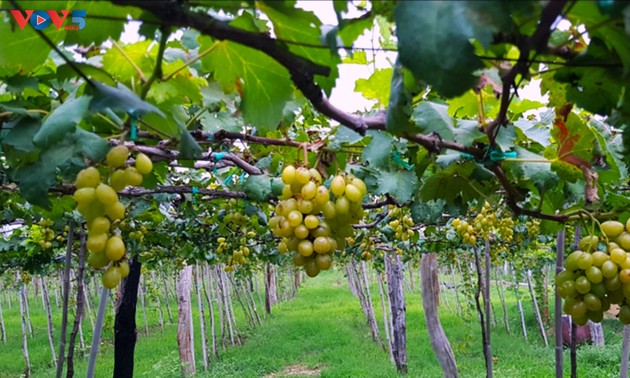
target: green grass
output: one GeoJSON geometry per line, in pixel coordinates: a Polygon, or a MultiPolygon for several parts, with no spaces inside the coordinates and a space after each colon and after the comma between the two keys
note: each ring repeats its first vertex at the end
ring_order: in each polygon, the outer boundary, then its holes
{"type": "MultiPolygon", "coordinates": [[[[319,371],[322,377],[397,377],[395,369],[389,362],[388,355],[372,341],[357,299],[352,296],[340,272],[329,272],[315,279],[306,281],[295,299],[278,305],[262,326],[252,331],[246,329],[238,302],[234,303],[240,331],[245,331],[245,342],[243,346],[229,348],[221,353],[221,358],[212,362],[209,370],[203,373],[201,363],[201,350],[195,296],[192,301],[194,305],[197,367],[199,377],[262,377],[275,373],[278,378],[289,368],[294,368],[319,371]]],[[[554,348],[544,348],[534,319],[530,299],[522,290],[528,330],[529,342],[523,339],[515,298],[511,292],[506,292],[512,334],[506,334],[501,319],[501,308],[497,297],[493,303],[498,319],[492,334],[492,351],[495,358],[494,377],[554,377],[554,348]]],[[[138,306],[139,340],[136,349],[135,376],[158,378],[180,376],[176,341],[177,325],[166,323],[164,333],[159,328],[156,308],[152,304],[147,308],[151,335],[144,337],[142,312],[138,306]]],[[[453,291],[443,292],[440,310],[441,320],[455,353],[461,377],[479,377],[485,374],[479,326],[474,313],[464,317],[455,314],[453,291]]],[[[408,365],[410,377],[441,377],[441,370],[431,348],[424,322],[420,295],[418,291],[407,294],[408,365]]],[[[607,346],[597,348],[584,345],[578,351],[578,376],[618,377],[621,340],[621,326],[614,320],[604,320],[607,346]]],[[[0,344],[0,377],[19,377],[24,365],[20,349],[21,335],[18,303],[14,301],[13,308],[3,307],[9,339],[7,345],[0,344]]],[[[34,378],[54,376],[46,333],[46,319],[41,303],[31,301],[31,314],[36,336],[28,342],[34,378]]],[[[111,377],[113,366],[113,314],[109,311],[100,355],[97,364],[97,377],[111,377]]],[[[374,286],[372,292],[377,318],[382,323],[378,289],[374,286]]],[[[77,360],[76,376],[85,376],[86,359],[77,360]]],[[[84,323],[85,338],[89,348],[91,337],[89,321],[84,323]]],[[[58,326],[60,322],[60,310],[55,307],[54,318],[58,338],[58,326]]],[[[569,372],[569,354],[565,350],[565,377],[569,372]]],[[[172,302],[172,310],[176,312],[176,306],[172,302]]]]}

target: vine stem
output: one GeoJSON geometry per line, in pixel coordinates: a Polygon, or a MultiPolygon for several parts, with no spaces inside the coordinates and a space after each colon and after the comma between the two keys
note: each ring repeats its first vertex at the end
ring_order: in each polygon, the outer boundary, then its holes
{"type": "Polygon", "coordinates": [[[162,72],[162,63],[167,41],[170,34],[168,31],[168,27],[164,26],[160,28],[161,36],[155,67],[153,72],[149,78],[144,84],[141,91],[140,98],[144,100],[146,97],[151,86],[157,79],[161,79],[163,75],[162,72]]]}
{"type": "Polygon", "coordinates": [[[93,335],[91,348],[86,376],[88,378],[93,378],[100,342],[101,336],[107,304],[108,299],[109,295],[109,289],[103,286],[101,293],[97,317],[96,321],[93,335]]]}
{"type": "MultiPolygon", "coordinates": [[[[25,109],[24,111],[28,113],[36,113],[46,115],[50,114],[49,113],[48,111],[40,109],[25,109]]],[[[16,113],[11,111],[7,111],[5,112],[0,112],[0,118],[8,117],[16,113]]]]}
{"type": "Polygon", "coordinates": [[[126,53],[122,48],[114,39],[110,38],[109,40],[112,44],[121,54],[130,64],[134,69],[140,78],[140,79],[143,83],[146,82],[146,77],[145,77],[143,72],[142,71],[135,63],[126,53]]]}
{"type": "Polygon", "coordinates": [[[304,164],[308,165],[308,156],[307,143],[303,143],[302,146],[303,152],[304,164]]]}
{"type": "Polygon", "coordinates": [[[205,50],[199,54],[194,58],[187,62],[182,66],[178,68],[166,76],[161,79],[163,81],[167,81],[173,77],[178,73],[204,57],[214,50],[218,44],[218,42],[215,42],[211,47],[205,50]]]}
{"type": "Polygon", "coordinates": [[[516,158],[514,159],[508,158],[503,160],[504,162],[517,163],[552,163],[552,161],[545,159],[524,159],[516,158]]]}

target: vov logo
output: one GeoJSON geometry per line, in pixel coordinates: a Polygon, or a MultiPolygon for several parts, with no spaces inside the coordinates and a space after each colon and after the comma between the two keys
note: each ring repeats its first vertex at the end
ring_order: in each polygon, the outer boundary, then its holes
{"type": "Polygon", "coordinates": [[[32,27],[38,30],[43,30],[48,27],[52,22],[57,29],[61,29],[65,20],[66,20],[71,11],[71,18],[70,23],[62,27],[66,30],[80,30],[85,28],[86,22],[86,10],[63,10],[59,11],[51,10],[24,10],[25,14],[18,10],[11,10],[11,13],[21,30],[23,29],[29,21],[32,27]]]}

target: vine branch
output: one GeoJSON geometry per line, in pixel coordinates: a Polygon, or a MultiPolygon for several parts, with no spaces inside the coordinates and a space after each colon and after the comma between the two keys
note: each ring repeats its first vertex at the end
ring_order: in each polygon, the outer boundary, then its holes
{"type": "Polygon", "coordinates": [[[521,39],[519,45],[520,54],[517,63],[501,78],[503,83],[500,108],[497,118],[486,127],[486,133],[490,141],[490,145],[494,146],[499,127],[507,124],[507,111],[512,98],[512,89],[517,75],[527,76],[531,62],[530,55],[532,51],[536,54],[541,52],[547,48],[547,44],[552,32],[552,27],[556,20],[561,14],[568,0],[557,0],[549,2],[542,12],[540,22],[532,36],[528,38],[521,39]]]}

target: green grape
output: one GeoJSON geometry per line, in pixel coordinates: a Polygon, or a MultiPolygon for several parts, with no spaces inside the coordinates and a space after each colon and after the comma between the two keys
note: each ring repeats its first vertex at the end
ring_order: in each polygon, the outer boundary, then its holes
{"type": "Polygon", "coordinates": [[[294,166],[290,165],[288,165],[283,169],[282,174],[282,179],[283,183],[289,186],[294,183],[296,176],[296,170],[294,166]]]}
{"type": "Polygon", "coordinates": [[[122,145],[117,145],[119,146],[114,147],[110,150],[106,156],[106,161],[108,166],[112,168],[117,168],[125,165],[129,155],[129,150],[126,146],[122,145]]]}
{"type": "Polygon", "coordinates": [[[77,174],[76,181],[76,185],[77,189],[85,188],[87,187],[91,188],[95,188],[101,181],[100,172],[94,167],[89,167],[82,170],[77,174]]]}
{"type": "Polygon", "coordinates": [[[329,191],[325,186],[321,185],[317,188],[317,192],[313,201],[317,204],[319,205],[323,205],[327,203],[330,199],[330,195],[329,191]]]}
{"type": "Polygon", "coordinates": [[[309,182],[311,176],[309,171],[308,169],[303,167],[299,167],[296,172],[295,175],[295,181],[300,184],[303,185],[309,182]]]}
{"type": "Polygon", "coordinates": [[[585,274],[588,279],[591,283],[598,283],[602,282],[603,278],[603,277],[602,273],[600,269],[594,266],[591,266],[585,270],[585,274]]]}
{"type": "Polygon", "coordinates": [[[618,273],[618,268],[616,264],[612,261],[611,260],[607,260],[602,264],[601,268],[602,276],[606,278],[610,278],[616,276],[618,273]]]}
{"type": "Polygon", "coordinates": [[[307,215],[304,219],[304,225],[309,229],[314,229],[318,227],[319,225],[319,219],[314,215],[307,215]]]}
{"type": "Polygon", "coordinates": [[[301,189],[301,194],[303,199],[308,200],[314,199],[317,193],[317,185],[312,181],[308,181],[301,189]]]}
{"type": "Polygon", "coordinates": [[[586,305],[588,310],[592,311],[596,311],[600,309],[601,309],[601,300],[596,296],[592,294],[589,293],[584,296],[584,302],[586,305]]]}
{"type": "Polygon", "coordinates": [[[592,266],[593,260],[593,256],[589,253],[584,253],[579,256],[577,263],[578,268],[584,270],[585,270],[592,266]]]}
{"type": "Polygon", "coordinates": [[[348,200],[345,196],[341,196],[339,197],[338,197],[335,203],[335,207],[337,215],[339,216],[343,216],[349,214],[350,204],[348,200]]]}
{"type": "Polygon", "coordinates": [[[303,217],[302,213],[300,211],[294,210],[293,209],[288,215],[287,219],[291,227],[296,227],[302,223],[303,217]]]}
{"type": "Polygon", "coordinates": [[[353,185],[349,184],[345,186],[345,194],[344,194],[349,201],[354,202],[360,202],[362,197],[360,190],[353,185]]]}
{"type": "Polygon", "coordinates": [[[298,252],[302,255],[306,257],[307,257],[313,254],[313,244],[308,240],[301,240],[298,246],[298,252]]]}
{"type": "Polygon", "coordinates": [[[589,292],[591,288],[591,284],[586,277],[582,276],[579,276],[575,281],[575,287],[578,293],[585,294],[589,292]]]}
{"type": "Polygon", "coordinates": [[[317,254],[324,254],[328,253],[331,249],[331,244],[328,237],[323,236],[319,236],[314,240],[313,244],[313,248],[317,254]]]}
{"type": "Polygon", "coordinates": [[[330,187],[330,191],[337,197],[338,197],[344,194],[345,188],[345,181],[343,177],[341,176],[335,176],[332,181],[330,187]]]}
{"type": "Polygon", "coordinates": [[[294,233],[295,237],[296,237],[300,239],[306,239],[309,235],[309,230],[304,224],[300,224],[295,228],[294,233]]]}

